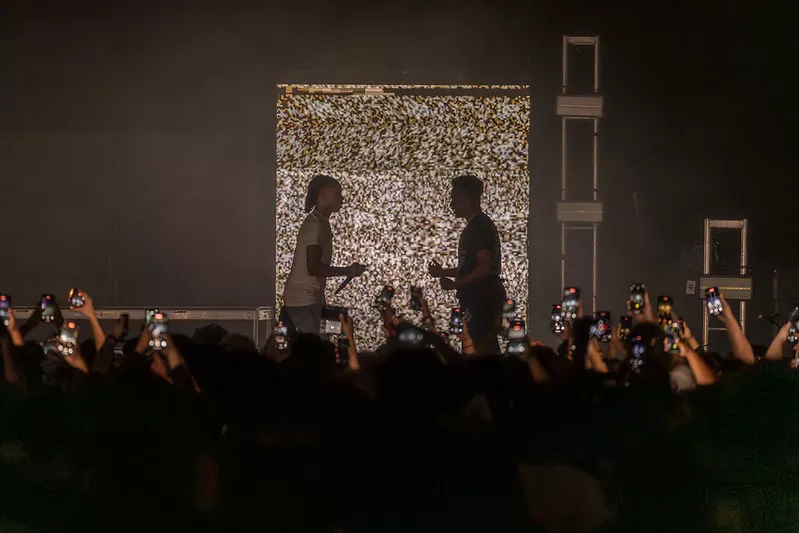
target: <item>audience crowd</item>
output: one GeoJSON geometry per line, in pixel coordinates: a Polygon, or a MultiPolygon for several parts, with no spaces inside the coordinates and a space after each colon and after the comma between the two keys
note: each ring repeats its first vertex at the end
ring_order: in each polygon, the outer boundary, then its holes
{"type": "Polygon", "coordinates": [[[647,296],[644,311],[634,316],[629,336],[616,327],[608,344],[592,336],[593,320],[578,313],[552,345],[530,340],[521,354],[489,354],[470,340],[467,320],[460,338],[436,331],[426,304],[414,320],[396,317],[388,305],[380,309],[386,342],[372,353],[357,351],[354,319],[342,313],[341,343],[316,335],[290,336],[290,343],[273,337],[261,353],[247,337],[229,334],[218,325],[203,326],[190,337],[167,334],[165,348],[155,351],[147,326],[128,338],[121,322],[100,324],[91,297],[81,292],[83,305],[75,310],[86,316],[92,335],[69,351],[57,342],[25,341],[35,328],[62,328],[60,311],[46,321],[40,308],[24,323],[18,323],[11,308],[0,336],[2,367],[0,401],[0,531],[240,531],[399,532],[422,531],[560,532],[799,531],[798,435],[796,376],[790,357],[790,324],[785,325],[767,348],[753,347],[742,332],[725,299],[718,320],[726,329],[733,352],[727,356],[702,350],[684,322],[679,339],[670,347],[647,296]],[[632,353],[631,339],[646,347],[646,354],[632,353]]]}

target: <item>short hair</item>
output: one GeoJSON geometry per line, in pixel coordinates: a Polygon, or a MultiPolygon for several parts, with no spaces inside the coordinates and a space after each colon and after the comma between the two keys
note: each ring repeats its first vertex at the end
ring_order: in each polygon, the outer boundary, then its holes
{"type": "Polygon", "coordinates": [[[307,213],[311,212],[317,202],[318,196],[322,189],[328,186],[336,184],[336,185],[340,185],[336,179],[326,175],[316,175],[309,181],[305,202],[305,212],[307,213]]]}
{"type": "Polygon", "coordinates": [[[473,175],[462,175],[452,179],[451,183],[454,190],[458,190],[464,192],[472,201],[479,201],[483,193],[483,182],[477,177],[473,175]]]}

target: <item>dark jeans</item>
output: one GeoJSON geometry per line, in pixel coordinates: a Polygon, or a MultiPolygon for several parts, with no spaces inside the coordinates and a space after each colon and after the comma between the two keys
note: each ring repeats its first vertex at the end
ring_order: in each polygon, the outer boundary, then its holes
{"type": "Polygon", "coordinates": [[[293,342],[299,333],[312,333],[319,334],[321,318],[322,304],[315,305],[299,307],[283,307],[280,314],[279,321],[283,322],[289,331],[289,337],[293,342]]]}
{"type": "Polygon", "coordinates": [[[471,291],[462,291],[459,295],[460,304],[464,314],[470,336],[476,349],[489,354],[500,354],[501,352],[497,337],[502,327],[502,306],[507,297],[504,287],[498,279],[483,284],[471,291]]]}

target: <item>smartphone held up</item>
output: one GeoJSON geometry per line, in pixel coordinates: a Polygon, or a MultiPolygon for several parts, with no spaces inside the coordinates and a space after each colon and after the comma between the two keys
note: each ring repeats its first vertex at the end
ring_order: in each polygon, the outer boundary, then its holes
{"type": "Polygon", "coordinates": [[[152,316],[148,324],[148,328],[150,332],[151,338],[148,345],[155,351],[161,351],[167,348],[168,324],[169,320],[166,314],[159,312],[155,312],[152,316]]]}
{"type": "Polygon", "coordinates": [[[706,290],[706,303],[709,314],[713,316],[719,316],[723,311],[723,307],[722,302],[720,296],[720,290],[716,287],[711,287],[706,290]]]}
{"type": "Polygon", "coordinates": [[[799,344],[799,303],[795,303],[791,314],[790,321],[788,336],[787,340],[788,344],[794,345],[799,344]]]}
{"type": "Polygon", "coordinates": [[[67,321],[62,326],[56,342],[56,348],[57,352],[64,356],[70,356],[77,352],[79,326],[75,322],[67,321]]]}
{"type": "Polygon", "coordinates": [[[551,313],[550,318],[550,330],[553,334],[560,335],[564,333],[566,329],[566,323],[564,315],[561,304],[553,304],[551,313]]]}
{"type": "Polygon", "coordinates": [[[579,306],[580,294],[579,288],[573,287],[565,287],[563,292],[562,309],[565,320],[576,320],[579,306]]]}
{"type": "Polygon", "coordinates": [[[507,331],[507,336],[506,355],[518,355],[524,353],[527,345],[527,334],[524,320],[518,319],[514,319],[507,331]]]}
{"type": "Polygon", "coordinates": [[[449,328],[449,333],[452,335],[459,335],[463,334],[463,315],[462,310],[458,307],[451,309],[450,321],[449,328]]]}
{"type": "Polygon", "coordinates": [[[639,315],[644,312],[646,291],[646,286],[642,283],[636,283],[631,284],[630,291],[630,309],[633,315],[639,315]]]}
{"type": "Polygon", "coordinates": [[[611,340],[613,324],[610,313],[609,311],[598,311],[594,317],[594,323],[592,326],[592,334],[600,343],[607,343],[611,340]]]}
{"type": "Polygon", "coordinates": [[[55,321],[55,305],[56,307],[54,296],[51,294],[43,294],[41,300],[40,307],[42,312],[41,316],[43,322],[47,323],[51,323],[55,321]]]}
{"type": "Polygon", "coordinates": [[[69,292],[68,299],[70,307],[76,309],[82,308],[86,303],[86,299],[83,293],[79,290],[75,288],[71,288],[69,292]]]}
{"type": "Polygon", "coordinates": [[[4,294],[0,294],[0,323],[4,327],[9,327],[10,323],[10,318],[11,300],[10,296],[4,294]]]}

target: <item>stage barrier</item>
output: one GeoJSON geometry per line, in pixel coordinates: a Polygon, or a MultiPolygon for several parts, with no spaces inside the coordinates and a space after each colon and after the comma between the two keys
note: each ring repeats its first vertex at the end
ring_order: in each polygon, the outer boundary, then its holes
{"type": "MultiPolygon", "coordinates": [[[[159,311],[166,314],[170,321],[195,321],[202,322],[235,321],[252,322],[252,338],[259,349],[264,345],[273,331],[275,315],[273,307],[241,308],[197,307],[174,307],[168,308],[158,307],[159,311]]],[[[131,320],[143,320],[147,308],[141,307],[113,307],[96,309],[95,314],[99,320],[114,320],[127,313],[131,320]]],[[[18,321],[26,320],[33,313],[34,309],[29,307],[24,308],[14,308],[14,314],[18,321]]],[[[86,318],[80,313],[68,310],[62,310],[63,318],[69,320],[80,320],[86,318]]]]}

